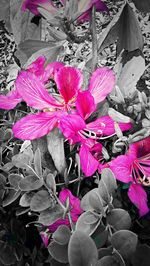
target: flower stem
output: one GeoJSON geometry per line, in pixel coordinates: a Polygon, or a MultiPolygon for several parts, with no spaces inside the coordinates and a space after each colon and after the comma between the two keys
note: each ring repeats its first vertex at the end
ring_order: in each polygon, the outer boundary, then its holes
{"type": "Polygon", "coordinates": [[[97,37],[96,30],[95,15],[95,7],[93,4],[92,13],[92,20],[91,27],[92,43],[92,72],[94,71],[97,65],[98,53],[98,48],[97,37]]]}

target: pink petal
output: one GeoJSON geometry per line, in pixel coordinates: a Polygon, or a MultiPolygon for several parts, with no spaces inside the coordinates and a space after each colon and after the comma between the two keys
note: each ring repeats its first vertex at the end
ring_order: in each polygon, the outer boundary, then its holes
{"type": "Polygon", "coordinates": [[[46,58],[43,56],[41,56],[37,58],[34,62],[30,64],[27,68],[28,71],[34,74],[38,77],[40,78],[44,73],[45,69],[44,70],[44,65],[46,61],[46,58]]]}
{"type": "Polygon", "coordinates": [[[17,104],[21,102],[22,100],[21,96],[18,93],[16,89],[15,89],[11,91],[6,95],[0,95],[0,109],[4,109],[9,110],[15,108],[17,104]]]}
{"type": "Polygon", "coordinates": [[[91,0],[89,1],[85,1],[87,2],[86,5],[85,12],[82,13],[84,14],[80,16],[77,21],[79,22],[77,23],[83,23],[87,21],[91,20],[91,16],[92,10],[93,5],[95,5],[97,13],[99,10],[99,12],[104,11],[108,11],[108,9],[106,5],[106,4],[99,0],[91,0]]]}
{"type": "Polygon", "coordinates": [[[71,210],[70,211],[72,215],[73,213],[73,216],[77,216],[81,214],[82,212],[82,210],[80,206],[80,200],[72,194],[70,190],[68,189],[64,189],[60,192],[59,197],[60,201],[65,205],[67,198],[69,198],[69,201],[71,210]]]}
{"type": "Polygon", "coordinates": [[[149,154],[150,152],[150,137],[148,137],[140,141],[130,145],[129,149],[129,153],[136,153],[138,158],[142,157],[149,154]]]}
{"type": "Polygon", "coordinates": [[[48,246],[49,242],[49,237],[47,233],[42,231],[41,233],[40,231],[40,235],[45,246],[46,248],[48,246]]]}
{"type": "Polygon", "coordinates": [[[48,227],[50,232],[53,232],[51,233],[55,232],[60,225],[65,225],[69,226],[70,224],[68,219],[66,216],[66,219],[60,219],[56,220],[53,224],[49,225],[49,227],[48,227]]]}
{"type": "MultiPolygon", "coordinates": [[[[94,121],[90,123],[87,124],[87,128],[93,131],[98,134],[100,132],[102,132],[103,135],[108,136],[109,136],[115,133],[114,121],[111,117],[107,116],[103,116],[103,117],[98,118],[94,121]]],[[[132,124],[130,123],[119,123],[119,126],[122,131],[129,130],[132,126],[132,124]]]]}
{"type": "Polygon", "coordinates": [[[94,98],[93,97],[89,91],[82,91],[84,92],[79,92],[77,98],[76,102],[76,106],[77,110],[80,115],[81,116],[85,119],[87,119],[95,109],[96,107],[94,102],[94,98]]]}
{"type": "Polygon", "coordinates": [[[60,105],[48,92],[45,88],[42,82],[32,73],[26,71],[22,71],[19,75],[16,80],[16,87],[18,92],[26,103],[30,106],[36,109],[41,109],[55,107],[60,105]]]}
{"type": "Polygon", "coordinates": [[[117,180],[124,182],[124,183],[128,183],[133,181],[132,175],[131,172],[131,167],[134,159],[129,156],[125,155],[121,155],[116,158],[117,159],[112,160],[109,164],[110,168],[113,172],[117,180]]]}
{"type": "Polygon", "coordinates": [[[55,81],[57,85],[59,91],[62,96],[63,96],[65,103],[67,103],[75,97],[77,97],[76,96],[78,92],[81,88],[83,78],[81,73],[78,69],[71,67],[62,67],[64,68],[60,68],[60,70],[56,73],[55,77],[55,81]]]}
{"type": "Polygon", "coordinates": [[[27,140],[31,140],[42,137],[43,136],[47,134],[57,125],[58,119],[58,115],[59,114],[55,113],[46,112],[44,113],[31,114],[26,116],[17,122],[15,124],[13,127],[13,132],[15,137],[20,139],[27,140]]]}
{"type": "Polygon", "coordinates": [[[98,69],[94,72],[93,73],[91,77],[89,86],[89,90],[94,98],[96,104],[103,101],[109,93],[113,90],[115,83],[115,75],[113,71],[106,67],[103,67],[98,69]]]}
{"type": "Polygon", "coordinates": [[[86,126],[85,122],[84,121],[79,115],[69,114],[61,119],[60,122],[59,127],[65,137],[69,140],[71,144],[79,142],[83,139],[82,138],[79,134],[79,131],[84,129],[86,126]]]}
{"type": "Polygon", "coordinates": [[[82,145],[80,149],[79,155],[80,157],[80,161],[82,170],[86,177],[87,176],[92,176],[94,174],[98,167],[99,163],[92,155],[90,151],[89,152],[89,148],[85,145],[82,145]]]}
{"type": "Polygon", "coordinates": [[[148,213],[149,211],[149,209],[147,205],[147,195],[145,191],[142,186],[138,184],[133,184],[133,182],[128,191],[128,195],[132,203],[136,205],[136,206],[139,210],[140,217],[141,216],[142,216],[148,213]]]}
{"type": "Polygon", "coordinates": [[[46,66],[45,71],[42,77],[42,80],[46,81],[45,82],[49,80],[50,79],[54,79],[54,78],[56,74],[59,70],[60,68],[64,67],[64,64],[60,62],[56,62],[58,61],[54,62],[53,62],[49,64],[46,66]]]}

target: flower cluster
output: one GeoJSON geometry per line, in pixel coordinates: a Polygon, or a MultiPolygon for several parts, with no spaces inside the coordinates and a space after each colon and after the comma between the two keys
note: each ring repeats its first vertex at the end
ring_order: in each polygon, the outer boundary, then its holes
{"type": "MultiPolygon", "coordinates": [[[[13,132],[15,137],[24,140],[32,140],[46,135],[56,127],[62,132],[65,138],[69,141],[70,145],[78,144],[80,161],[82,170],[85,176],[92,176],[97,169],[100,174],[103,167],[110,167],[115,174],[117,179],[126,183],[130,183],[128,195],[131,200],[138,208],[141,216],[145,214],[149,211],[147,204],[147,200],[146,193],[141,185],[141,179],[148,180],[150,172],[149,168],[150,162],[150,157],[147,149],[150,139],[134,144],[130,145],[129,150],[126,155],[122,155],[113,160],[105,165],[103,155],[103,146],[100,140],[116,134],[115,129],[115,123],[113,119],[107,115],[96,118],[93,122],[89,122],[88,118],[95,112],[98,104],[105,100],[108,94],[113,90],[115,83],[115,76],[112,70],[106,67],[102,67],[95,70],[92,74],[87,88],[83,88],[83,75],[81,71],[74,67],[66,66],[62,63],[58,62],[54,62],[45,66],[45,57],[41,56],[29,66],[26,70],[22,70],[19,74],[15,82],[15,88],[11,92],[4,96],[0,95],[0,108],[9,110],[14,108],[19,102],[24,101],[32,108],[32,113],[24,117],[15,123],[13,127],[13,132]],[[48,90],[51,78],[55,83],[56,89],[55,93],[48,90]],[[33,114],[33,108],[35,111],[33,114]]],[[[128,130],[132,127],[132,123],[118,123],[122,131],[128,130]]]]}

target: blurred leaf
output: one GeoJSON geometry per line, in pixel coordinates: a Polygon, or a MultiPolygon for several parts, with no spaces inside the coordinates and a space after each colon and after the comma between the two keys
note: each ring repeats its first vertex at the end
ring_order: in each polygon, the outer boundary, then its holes
{"type": "Polygon", "coordinates": [[[11,186],[13,186],[17,191],[19,188],[19,183],[22,179],[23,177],[21,175],[17,174],[10,174],[8,177],[9,182],[11,186]]]}
{"type": "Polygon", "coordinates": [[[136,0],[132,0],[137,8],[138,9],[141,11],[146,12],[150,12],[150,4],[149,0],[141,0],[143,1],[136,0]]]}
{"type": "Polygon", "coordinates": [[[48,31],[51,37],[52,36],[55,40],[55,42],[58,41],[56,42],[66,40],[67,36],[64,32],[60,30],[56,30],[55,28],[49,26],[48,29],[48,31]]]}
{"type": "Polygon", "coordinates": [[[16,212],[16,216],[19,216],[24,214],[30,211],[30,208],[21,207],[17,209],[16,212]]]}
{"type": "Polygon", "coordinates": [[[103,168],[101,175],[101,180],[99,181],[98,190],[99,193],[102,198],[105,202],[110,203],[111,201],[111,196],[113,196],[117,188],[117,183],[114,175],[112,171],[108,168],[104,169],[103,168]]]}
{"type": "Polygon", "coordinates": [[[94,210],[99,213],[102,213],[104,217],[105,215],[105,214],[103,206],[103,201],[101,197],[98,192],[98,189],[96,190],[97,189],[89,191],[92,193],[89,193],[89,203],[90,205],[93,209],[94,210]]]}
{"type": "Polygon", "coordinates": [[[53,208],[54,206],[54,200],[48,191],[44,190],[41,190],[39,191],[33,196],[31,200],[30,207],[32,211],[39,211],[39,212],[44,210],[48,208],[53,208]]]}
{"type": "Polygon", "coordinates": [[[61,209],[60,205],[56,205],[53,209],[49,209],[48,207],[48,209],[43,211],[40,213],[38,221],[43,224],[43,225],[48,226],[52,224],[57,220],[63,217],[63,212],[64,214],[62,207],[61,209]]]}
{"type": "Polygon", "coordinates": [[[12,203],[20,196],[21,192],[20,190],[17,191],[12,189],[10,190],[9,191],[9,192],[6,196],[3,201],[3,207],[5,207],[11,204],[12,203]]]}
{"type": "Polygon", "coordinates": [[[2,174],[0,172],[0,189],[3,189],[6,183],[6,177],[2,174]]]}
{"type": "Polygon", "coordinates": [[[143,50],[143,38],[139,24],[137,20],[134,12],[128,3],[123,8],[123,10],[122,7],[116,16],[115,14],[115,17],[111,24],[108,25],[108,28],[106,28],[106,34],[104,31],[104,36],[102,37],[102,36],[100,37],[99,51],[100,52],[109,45],[113,43],[117,40],[117,54],[119,55],[122,50],[124,49],[129,51],[133,51],[137,49],[143,50]],[[101,37],[103,38],[101,42],[101,37]]]}
{"type": "Polygon", "coordinates": [[[54,241],[53,241],[49,244],[48,249],[48,250],[50,254],[53,258],[61,263],[67,263],[68,261],[68,245],[60,245],[54,241]]]}
{"type": "Polygon", "coordinates": [[[13,134],[11,129],[6,129],[4,136],[4,141],[8,141],[12,138],[13,134]]]}
{"type": "Polygon", "coordinates": [[[54,241],[58,243],[56,244],[63,245],[67,245],[69,242],[71,234],[70,229],[69,230],[68,226],[64,225],[60,225],[57,230],[53,233],[53,237],[52,235],[54,241]]]}
{"type": "Polygon", "coordinates": [[[133,254],[135,252],[138,241],[138,238],[136,234],[128,230],[121,230],[116,232],[112,235],[111,240],[112,245],[123,257],[125,259],[131,258],[131,257],[133,254]]]}
{"type": "Polygon", "coordinates": [[[104,257],[112,254],[113,250],[112,246],[110,246],[106,248],[100,248],[98,251],[98,258],[100,259],[104,257]]]}
{"type": "Polygon", "coordinates": [[[130,98],[135,91],[137,83],[140,78],[143,74],[145,70],[145,60],[140,52],[140,51],[135,52],[133,53],[129,53],[126,51],[124,51],[120,56],[118,61],[114,69],[114,70],[117,74],[117,84],[124,97],[130,98]]]}
{"type": "Polygon", "coordinates": [[[51,13],[47,10],[41,6],[42,7],[38,7],[38,10],[43,17],[50,23],[55,26],[61,27],[60,26],[61,22],[59,18],[59,14],[58,13],[56,17],[55,15],[51,13]]]}
{"type": "Polygon", "coordinates": [[[76,223],[76,230],[84,232],[85,234],[90,236],[91,235],[94,233],[98,226],[100,222],[101,217],[96,216],[95,214],[89,211],[82,213],[79,217],[76,223]]]}
{"type": "Polygon", "coordinates": [[[115,230],[129,229],[131,226],[131,220],[130,216],[127,211],[126,211],[123,209],[114,209],[108,213],[106,218],[109,225],[113,226],[115,230]]]}
{"type": "Polygon", "coordinates": [[[19,203],[20,206],[25,207],[29,207],[31,202],[31,200],[35,193],[33,192],[26,192],[28,193],[24,193],[21,197],[19,203]]]}
{"type": "Polygon", "coordinates": [[[10,22],[9,17],[10,9],[10,5],[9,0],[5,1],[7,0],[1,0],[0,3],[0,20],[4,20],[5,21],[7,26],[8,26],[9,29],[10,27],[10,22]]]}
{"type": "Polygon", "coordinates": [[[116,257],[110,255],[106,256],[100,259],[96,265],[97,266],[121,266],[117,263],[119,262],[114,258],[116,257]]]}
{"type": "Polygon", "coordinates": [[[43,178],[42,177],[42,172],[41,157],[41,153],[39,148],[37,148],[36,152],[35,150],[34,159],[34,168],[39,177],[43,178]]]}
{"type": "Polygon", "coordinates": [[[54,174],[50,173],[46,176],[45,180],[46,184],[48,187],[49,188],[53,191],[54,195],[56,192],[56,185],[55,178],[54,174]]]}
{"type": "Polygon", "coordinates": [[[149,266],[150,258],[150,247],[148,245],[144,244],[139,244],[141,245],[138,245],[135,252],[133,257],[132,258],[132,265],[135,266],[149,266]]]}
{"type": "Polygon", "coordinates": [[[18,168],[23,168],[23,169],[27,167],[28,164],[30,164],[31,159],[29,154],[25,153],[20,153],[18,154],[17,154],[12,157],[12,161],[13,165],[17,167],[18,168]]]}
{"type": "Polygon", "coordinates": [[[46,48],[55,47],[55,45],[52,46],[52,45],[47,42],[39,40],[36,40],[30,39],[28,40],[27,40],[23,42],[20,43],[18,47],[25,55],[26,53],[27,58],[30,58],[33,54],[42,49],[46,48]]]}
{"type": "Polygon", "coordinates": [[[6,244],[8,243],[1,240],[0,241],[0,259],[1,263],[3,263],[5,265],[11,265],[15,263],[16,261],[16,257],[15,257],[13,248],[8,244],[6,244]]]}
{"type": "Polygon", "coordinates": [[[39,189],[43,184],[43,179],[39,179],[34,175],[30,175],[21,180],[19,184],[19,188],[23,191],[29,191],[39,189]]]}
{"type": "Polygon", "coordinates": [[[119,123],[128,123],[132,122],[132,119],[130,117],[126,116],[112,108],[109,108],[108,111],[108,115],[115,121],[119,123]]]}
{"type": "Polygon", "coordinates": [[[66,168],[67,168],[65,156],[64,149],[64,139],[62,135],[58,129],[56,128],[47,135],[47,139],[48,147],[49,152],[54,162],[55,166],[59,173],[61,173],[63,176],[66,168]]]}
{"type": "Polygon", "coordinates": [[[68,248],[68,255],[70,266],[93,266],[95,265],[98,258],[98,254],[96,246],[93,240],[87,235],[84,232],[80,231],[75,231],[71,237],[70,240],[68,248]]]}
{"type": "Polygon", "coordinates": [[[95,243],[98,249],[104,246],[108,238],[108,230],[104,229],[107,228],[101,224],[97,227],[96,231],[91,235],[93,236],[91,236],[95,243]]]}
{"type": "MultiPolygon", "coordinates": [[[[84,195],[84,196],[81,200],[81,208],[85,211],[90,211],[90,210],[92,211],[94,207],[93,207],[92,203],[93,205],[93,198],[95,194],[97,195],[98,191],[98,189],[96,188],[94,189],[93,189],[84,195]],[[93,196],[91,196],[92,194],[93,196]]],[[[103,212],[104,215],[104,211],[103,209],[104,203],[103,199],[99,198],[100,197],[95,196],[97,198],[99,206],[98,207],[99,211],[100,209],[102,213],[103,212]],[[102,199],[102,203],[101,201],[102,199]]]]}
{"type": "Polygon", "coordinates": [[[41,28],[39,24],[38,26],[31,22],[31,21],[34,16],[34,15],[29,12],[22,12],[21,8],[22,4],[22,0],[11,0],[10,3],[10,21],[12,32],[13,33],[16,44],[19,44],[20,42],[30,38],[39,39],[40,39],[41,35],[41,28]]]}

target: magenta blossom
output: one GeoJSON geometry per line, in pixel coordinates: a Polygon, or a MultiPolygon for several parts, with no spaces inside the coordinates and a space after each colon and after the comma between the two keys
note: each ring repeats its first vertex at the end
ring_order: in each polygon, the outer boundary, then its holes
{"type": "MultiPolygon", "coordinates": [[[[73,195],[69,189],[64,189],[60,192],[59,197],[59,199],[64,206],[66,206],[66,202],[69,197],[69,210],[71,218],[73,223],[77,223],[76,222],[80,214],[83,212],[80,206],[80,201],[77,197],[73,196],[73,195]]],[[[56,230],[60,225],[64,224],[69,226],[70,224],[68,217],[67,216],[63,219],[59,219],[49,226],[49,231],[52,232],[56,231],[56,230]]]]}
{"type": "Polygon", "coordinates": [[[128,191],[128,195],[132,203],[136,205],[139,210],[140,217],[141,216],[142,216],[149,212],[149,209],[147,205],[147,195],[145,191],[142,186],[142,184],[146,185],[150,185],[150,137],[136,143],[130,145],[129,148],[128,152],[124,155],[119,156],[115,159],[111,161],[109,165],[111,169],[114,173],[117,179],[125,183],[130,183],[130,186],[128,191]]]}
{"type": "Polygon", "coordinates": [[[26,11],[27,9],[35,15],[40,15],[39,10],[38,12],[38,7],[40,7],[40,6],[44,8],[50,12],[50,13],[55,14],[57,12],[57,8],[54,7],[56,6],[54,6],[52,1],[50,0],[24,0],[22,6],[22,11],[26,11]]]}
{"type": "MultiPolygon", "coordinates": [[[[97,140],[103,139],[104,136],[110,136],[115,134],[115,132],[114,121],[108,116],[104,116],[99,118],[92,122],[88,123],[86,123],[84,119],[80,116],[77,114],[68,114],[62,118],[59,125],[60,129],[66,138],[67,139],[69,140],[70,144],[80,143],[79,155],[82,169],[83,173],[84,171],[85,176],[91,176],[98,169],[100,172],[103,167],[103,164],[104,160],[102,152],[102,146],[97,140]]],[[[131,128],[131,123],[120,123],[119,125],[122,130],[127,130],[131,128]]],[[[82,102],[82,103],[84,107],[84,102],[82,102]]],[[[89,104],[89,108],[90,110],[90,106],[89,104]]]]}
{"type": "MultiPolygon", "coordinates": [[[[108,9],[105,3],[104,3],[100,0],[78,0],[78,5],[77,12],[82,14],[77,20],[78,23],[82,23],[91,19],[92,7],[95,6],[97,12],[101,12],[105,11],[108,12],[108,9]]],[[[58,15],[58,11],[63,8],[58,8],[54,6],[52,1],[50,0],[24,0],[23,4],[22,5],[22,11],[26,11],[27,9],[35,15],[40,15],[40,13],[38,9],[38,7],[42,7],[47,10],[47,11],[53,15],[58,15]]],[[[64,6],[65,2],[64,0],[60,0],[60,1],[64,6]]]]}

